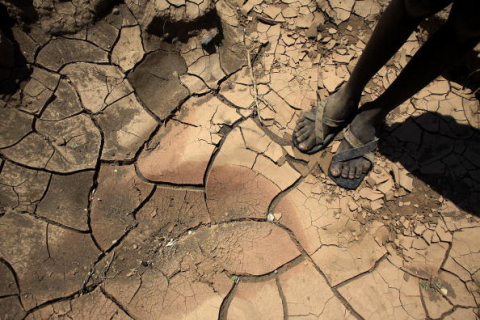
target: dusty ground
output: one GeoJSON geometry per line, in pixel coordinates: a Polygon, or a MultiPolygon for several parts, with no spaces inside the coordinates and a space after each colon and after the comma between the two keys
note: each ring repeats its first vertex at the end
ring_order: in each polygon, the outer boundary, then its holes
{"type": "MultiPolygon", "coordinates": [[[[191,14],[195,23],[167,22],[135,11],[134,0],[115,7],[108,15],[78,33],[51,38],[34,25],[28,33],[14,26],[12,33],[26,60],[6,81],[19,78],[21,89],[3,94],[0,122],[0,319],[369,319],[476,319],[480,297],[480,143],[478,102],[468,89],[441,77],[390,115],[382,137],[374,169],[356,192],[339,189],[324,175],[338,141],[322,153],[307,158],[290,147],[290,137],[298,116],[317,102],[333,92],[347,80],[385,3],[372,1],[251,0],[244,4],[228,0],[183,2],[176,0],[162,8],[174,14],[183,8],[178,21],[191,14]],[[206,13],[208,19],[194,20],[206,13]]],[[[372,100],[387,87],[419,47],[422,34],[414,34],[387,66],[381,70],[365,90],[364,101],[372,100]]]]}

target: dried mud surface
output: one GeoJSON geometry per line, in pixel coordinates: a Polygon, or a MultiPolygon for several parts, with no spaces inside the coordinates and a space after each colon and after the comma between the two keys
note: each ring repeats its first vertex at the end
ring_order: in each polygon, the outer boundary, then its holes
{"type": "MultiPolygon", "coordinates": [[[[372,171],[356,191],[339,189],[326,175],[330,161],[341,136],[327,150],[309,157],[291,147],[291,133],[299,116],[338,89],[349,77],[387,1],[250,0],[128,1],[111,9],[90,25],[91,16],[74,15],[71,21],[56,22],[54,32],[70,31],[53,38],[34,23],[28,32],[16,26],[11,31],[26,62],[7,73],[2,69],[2,84],[16,78],[20,88],[2,91],[0,126],[0,320],[41,319],[232,319],[429,319],[460,320],[479,319],[480,289],[480,105],[471,90],[441,76],[388,116],[372,171]]],[[[421,45],[422,34],[416,32],[368,84],[361,103],[375,99],[391,83],[421,45]]],[[[72,14],[67,2],[57,2],[49,19],[72,14]]],[[[91,1],[88,5],[97,6],[107,2],[91,1]]]]}

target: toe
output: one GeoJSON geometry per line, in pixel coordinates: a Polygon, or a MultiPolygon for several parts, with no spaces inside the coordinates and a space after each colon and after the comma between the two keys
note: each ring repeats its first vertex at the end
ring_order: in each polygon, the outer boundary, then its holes
{"type": "Polygon", "coordinates": [[[346,179],[348,178],[350,169],[349,163],[348,162],[343,164],[343,168],[341,174],[342,177],[346,179]]]}
{"type": "Polygon", "coordinates": [[[296,131],[300,130],[305,127],[306,124],[305,124],[304,120],[299,120],[296,125],[295,129],[296,131]]]}
{"type": "Polygon", "coordinates": [[[352,161],[352,163],[350,165],[348,177],[349,179],[353,179],[355,178],[355,174],[357,166],[355,162],[357,161],[352,161]]]}
{"type": "Polygon", "coordinates": [[[302,141],[308,138],[311,132],[310,131],[308,128],[305,127],[296,132],[298,133],[296,134],[298,142],[299,141],[302,141]]]}
{"type": "Polygon", "coordinates": [[[300,143],[299,142],[298,148],[305,151],[309,150],[314,146],[315,138],[315,137],[310,136],[306,135],[308,136],[300,143]]]}
{"type": "Polygon", "coordinates": [[[355,167],[355,178],[360,178],[362,174],[362,167],[363,166],[359,165],[355,167]]]}
{"type": "Polygon", "coordinates": [[[316,141],[316,137],[314,135],[313,136],[311,132],[307,130],[306,132],[302,133],[302,141],[310,140],[309,144],[310,143],[312,143],[316,141]]]}
{"type": "Polygon", "coordinates": [[[342,171],[342,163],[338,162],[339,163],[332,163],[330,167],[330,173],[335,177],[339,177],[342,171]]]}
{"type": "Polygon", "coordinates": [[[367,173],[369,170],[371,166],[371,165],[370,161],[366,160],[364,160],[363,163],[362,169],[363,173],[367,173]]]}

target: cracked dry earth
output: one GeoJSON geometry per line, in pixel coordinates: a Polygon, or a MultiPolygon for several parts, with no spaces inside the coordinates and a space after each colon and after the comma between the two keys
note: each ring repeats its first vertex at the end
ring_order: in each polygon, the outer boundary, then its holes
{"type": "MultiPolygon", "coordinates": [[[[324,175],[339,141],[320,154],[305,157],[290,146],[291,133],[300,114],[345,83],[386,3],[373,1],[250,0],[246,3],[229,1],[156,2],[142,15],[131,1],[116,6],[108,15],[78,33],[51,38],[34,27],[27,33],[14,26],[13,33],[32,73],[22,79],[19,89],[3,97],[0,125],[0,319],[8,319],[336,319],[477,319],[480,296],[480,225],[478,201],[480,197],[480,125],[478,103],[471,91],[441,76],[388,117],[373,169],[357,191],[341,190],[324,175]],[[187,38],[172,33],[159,36],[146,32],[165,10],[175,18],[213,12],[214,25],[191,24],[187,38]],[[204,47],[201,42],[218,32],[215,42],[204,47]]],[[[362,101],[374,99],[389,85],[419,47],[420,34],[414,34],[366,88],[362,101]]]]}

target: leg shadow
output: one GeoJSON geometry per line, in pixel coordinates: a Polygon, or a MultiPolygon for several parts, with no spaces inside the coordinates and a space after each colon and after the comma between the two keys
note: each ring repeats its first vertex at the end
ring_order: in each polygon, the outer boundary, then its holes
{"type": "Polygon", "coordinates": [[[478,130],[478,108],[476,116],[476,128],[471,126],[460,108],[453,116],[434,112],[427,112],[419,116],[411,116],[402,123],[398,123],[391,126],[387,126],[380,136],[379,151],[391,161],[401,163],[408,171],[427,184],[434,190],[463,210],[480,217],[480,130],[478,130]]]}
{"type": "Polygon", "coordinates": [[[9,16],[5,7],[0,4],[0,31],[5,39],[3,45],[0,49],[0,56],[3,59],[7,59],[7,57],[10,53],[10,46],[12,46],[11,50],[13,51],[13,62],[4,63],[0,63],[0,98],[4,98],[8,94],[13,92],[17,89],[20,82],[28,77],[30,73],[30,70],[27,64],[27,60],[22,53],[17,42],[16,42],[11,29],[15,24],[15,21],[9,16]],[[10,44],[5,44],[6,41],[10,44]]]}

